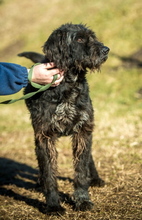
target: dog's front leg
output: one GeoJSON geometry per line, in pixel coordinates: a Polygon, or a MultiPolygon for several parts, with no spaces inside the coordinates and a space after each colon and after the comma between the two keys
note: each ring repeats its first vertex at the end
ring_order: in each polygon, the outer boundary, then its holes
{"type": "Polygon", "coordinates": [[[74,166],[75,172],[74,183],[74,187],[75,191],[74,192],[73,197],[75,204],[75,210],[80,210],[84,211],[89,210],[93,208],[93,204],[90,200],[88,190],[90,183],[90,172],[89,165],[91,154],[92,136],[91,132],[85,132],[81,131],[78,133],[74,134],[73,139],[73,146],[74,166]]]}
{"type": "Polygon", "coordinates": [[[40,183],[44,194],[46,199],[47,207],[47,212],[52,213],[64,212],[64,208],[60,205],[59,198],[57,182],[56,176],[57,174],[57,152],[55,146],[55,141],[42,134],[40,135],[35,135],[36,137],[35,141],[36,145],[36,154],[37,156],[40,173],[40,183]]]}

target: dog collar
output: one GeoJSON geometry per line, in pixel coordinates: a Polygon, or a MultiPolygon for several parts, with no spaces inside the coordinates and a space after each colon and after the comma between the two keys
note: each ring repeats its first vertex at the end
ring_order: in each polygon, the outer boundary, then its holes
{"type": "Polygon", "coordinates": [[[53,76],[53,81],[50,83],[45,85],[41,85],[33,82],[31,81],[32,77],[33,70],[34,66],[38,65],[41,63],[36,63],[36,64],[32,66],[28,74],[28,79],[31,84],[33,87],[38,89],[37,91],[25,94],[25,95],[18,99],[14,99],[8,100],[1,102],[0,103],[1,104],[11,104],[18,101],[27,99],[31,97],[40,92],[42,92],[46,90],[50,87],[51,87],[52,83],[53,85],[54,83],[57,79],[57,74],[53,76]]]}

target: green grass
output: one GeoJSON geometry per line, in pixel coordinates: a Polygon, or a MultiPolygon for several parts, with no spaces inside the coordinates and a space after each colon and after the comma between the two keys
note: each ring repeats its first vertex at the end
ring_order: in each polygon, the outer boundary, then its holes
{"type": "MultiPolygon", "coordinates": [[[[37,164],[34,149],[34,141],[33,132],[29,118],[29,114],[23,101],[18,102],[10,105],[0,105],[0,150],[1,154],[0,163],[0,186],[3,187],[0,191],[0,220],[11,220],[22,219],[26,220],[47,219],[65,219],[75,220],[80,219],[101,220],[99,219],[108,220],[116,219],[121,220],[134,219],[138,220],[142,219],[141,211],[142,205],[140,201],[141,194],[142,138],[142,101],[141,96],[138,96],[137,92],[142,86],[142,76],[141,69],[133,68],[123,68],[119,59],[113,55],[128,56],[142,47],[141,23],[142,17],[142,2],[138,0],[110,0],[106,1],[82,0],[54,0],[49,2],[45,0],[36,1],[34,0],[26,0],[22,1],[16,0],[9,0],[5,1],[0,1],[0,12],[1,16],[0,21],[0,60],[4,62],[14,62],[28,67],[33,64],[26,59],[15,56],[20,52],[30,50],[41,52],[42,46],[52,31],[62,24],[67,22],[78,23],[84,23],[94,30],[100,40],[106,45],[110,47],[110,53],[109,58],[106,63],[102,66],[101,72],[89,73],[87,76],[90,87],[90,93],[95,111],[95,122],[96,126],[93,135],[93,144],[92,149],[94,158],[101,177],[105,179],[107,185],[103,188],[90,188],[91,199],[95,204],[94,210],[87,212],[74,212],[68,205],[64,204],[67,211],[65,215],[58,217],[54,216],[48,217],[37,209],[41,206],[40,202],[44,202],[43,196],[30,188],[31,182],[35,187],[36,181],[30,172],[30,168],[37,169],[37,164]]],[[[68,137],[60,139],[57,148],[59,155],[59,166],[60,176],[73,178],[71,141],[68,137]]],[[[71,194],[73,190],[72,184],[67,181],[59,180],[59,187],[61,191],[71,194]]],[[[12,98],[17,98],[22,96],[22,91],[17,94],[10,96],[0,97],[0,101],[12,98]]]]}

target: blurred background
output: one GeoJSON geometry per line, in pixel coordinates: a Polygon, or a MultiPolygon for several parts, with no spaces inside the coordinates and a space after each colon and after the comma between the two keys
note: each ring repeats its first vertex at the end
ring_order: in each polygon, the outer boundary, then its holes
{"type": "MultiPolygon", "coordinates": [[[[26,0],[22,1],[16,0],[1,0],[0,3],[0,53],[0,61],[15,62],[27,64],[22,60],[15,56],[19,51],[30,50],[41,51],[41,47],[53,30],[57,28],[62,24],[69,22],[76,23],[82,23],[86,24],[95,31],[100,40],[110,47],[111,52],[115,53],[120,56],[128,56],[132,53],[140,49],[142,37],[141,35],[142,3],[138,0],[115,0],[117,1],[109,0],[106,2],[102,0],[96,1],[98,0],[70,0],[66,1],[62,0],[55,0],[51,1],[45,0],[26,0]]],[[[119,60],[110,58],[107,64],[110,65],[115,65],[119,63],[119,60]]]]}
{"type": "MultiPolygon", "coordinates": [[[[142,183],[141,176],[142,156],[142,45],[142,1],[138,0],[75,0],[54,0],[50,1],[46,0],[0,0],[0,62],[13,62],[28,67],[32,66],[32,62],[24,58],[17,57],[17,54],[24,51],[31,51],[42,52],[42,46],[54,29],[65,23],[70,22],[77,24],[81,23],[86,24],[95,32],[99,40],[110,48],[109,58],[102,67],[100,73],[88,73],[87,77],[90,87],[90,93],[95,111],[95,122],[96,126],[93,138],[93,155],[96,161],[96,165],[102,177],[107,183],[106,187],[99,189],[91,189],[91,196],[95,203],[97,208],[88,214],[77,214],[69,210],[66,215],[66,219],[83,219],[87,218],[94,219],[142,219],[141,212],[142,205],[140,201],[140,195],[142,183]]],[[[40,219],[44,219],[44,214],[35,208],[34,204],[39,199],[44,200],[35,192],[29,192],[29,186],[27,182],[27,175],[21,177],[20,170],[21,168],[23,173],[30,172],[29,166],[36,170],[37,165],[34,150],[34,142],[33,133],[29,118],[29,114],[23,101],[13,104],[0,106],[0,153],[1,157],[0,162],[1,169],[0,174],[0,184],[3,188],[0,192],[0,203],[1,207],[0,211],[1,219],[18,219],[36,219],[35,215],[40,219]],[[35,199],[29,201],[28,198],[35,199]],[[12,202],[10,206],[8,202],[12,202]]],[[[72,177],[71,144],[68,138],[64,138],[59,141],[57,148],[59,155],[59,169],[61,175],[72,177]]],[[[72,190],[67,182],[59,181],[61,187],[70,193],[72,190]]],[[[22,96],[22,91],[12,96],[0,97],[0,101],[22,96]]],[[[34,184],[34,179],[31,178],[34,184]]]]}

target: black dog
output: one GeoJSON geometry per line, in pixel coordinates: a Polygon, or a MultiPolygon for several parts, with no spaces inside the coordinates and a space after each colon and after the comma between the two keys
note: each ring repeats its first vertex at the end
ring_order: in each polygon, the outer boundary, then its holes
{"type": "MultiPolygon", "coordinates": [[[[75,206],[75,210],[89,210],[93,207],[93,203],[90,200],[88,192],[89,186],[99,185],[97,186],[104,185],[104,181],[100,179],[91,154],[92,134],[94,123],[93,107],[89,95],[89,88],[85,76],[87,72],[87,68],[91,70],[100,69],[101,64],[106,61],[109,50],[110,49],[98,41],[93,31],[82,25],[65,24],[53,32],[45,43],[43,49],[45,56],[34,52],[25,52],[18,55],[20,56],[24,56],[36,62],[54,62],[59,69],[64,70],[64,78],[60,85],[56,87],[51,87],[47,90],[31,98],[27,99],[26,104],[31,114],[32,124],[34,129],[35,135],[36,153],[40,171],[40,182],[46,199],[48,212],[61,212],[64,210],[60,203],[56,176],[57,174],[57,153],[55,145],[58,138],[62,136],[66,136],[70,135],[72,138],[72,144],[74,163],[75,174],[74,177],[74,191],[73,198],[75,206]]],[[[36,90],[30,84],[25,88],[25,94],[36,90]]]]}

